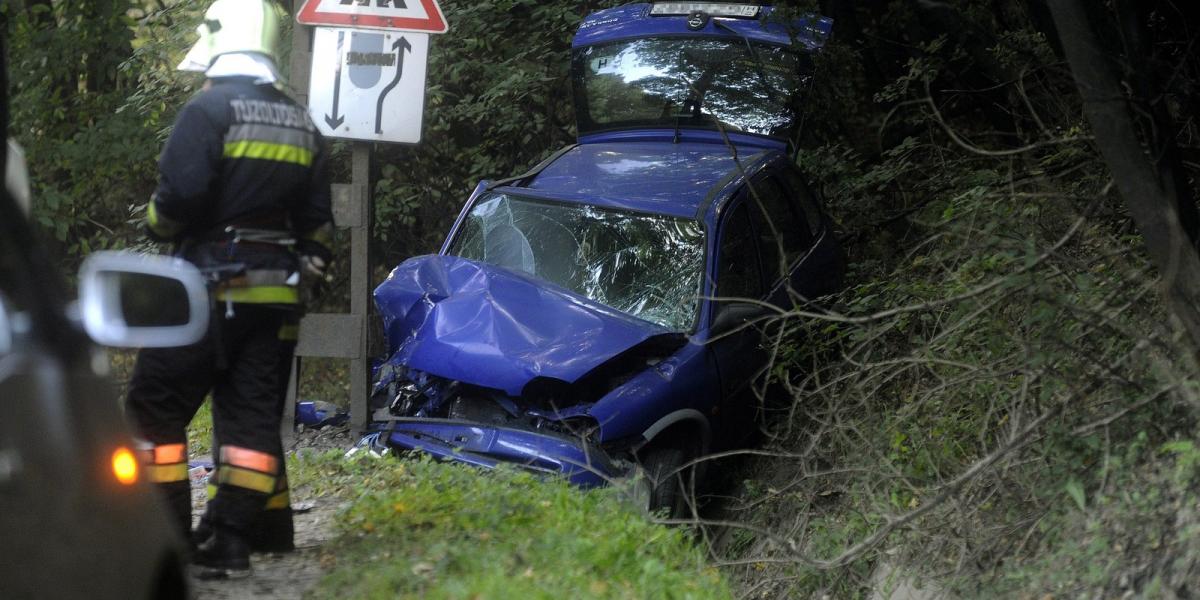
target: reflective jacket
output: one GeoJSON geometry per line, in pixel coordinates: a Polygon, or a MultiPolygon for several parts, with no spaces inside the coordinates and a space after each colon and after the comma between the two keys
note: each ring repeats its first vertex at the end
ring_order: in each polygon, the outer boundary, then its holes
{"type": "Polygon", "coordinates": [[[280,246],[235,240],[228,228],[283,231],[296,237],[301,243],[319,247],[317,254],[328,254],[331,216],[329,179],[324,142],[304,108],[271,85],[258,85],[246,77],[213,79],[211,87],[197,95],[182,110],[159,160],[159,184],[148,209],[148,224],[153,234],[179,243],[180,254],[204,270],[232,271],[229,267],[243,266],[246,270],[227,280],[218,290],[218,299],[251,303],[290,304],[299,301],[294,275],[300,269],[295,254],[280,246]]]}

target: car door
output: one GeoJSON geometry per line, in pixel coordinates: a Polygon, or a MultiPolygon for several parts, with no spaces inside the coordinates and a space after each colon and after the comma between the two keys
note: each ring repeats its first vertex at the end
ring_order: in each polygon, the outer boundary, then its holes
{"type": "MultiPolygon", "coordinates": [[[[779,171],[766,171],[752,179],[742,191],[722,231],[720,255],[758,255],[759,277],[751,286],[747,274],[753,270],[736,267],[733,261],[727,261],[725,268],[718,266],[718,297],[741,295],[787,310],[793,306],[795,296],[809,297],[819,289],[809,284],[820,274],[809,263],[814,243],[814,231],[779,171]],[[735,295],[730,288],[736,288],[739,293],[735,295]]],[[[722,379],[724,424],[729,438],[738,439],[737,433],[751,431],[749,420],[757,419],[763,407],[764,388],[762,376],[769,367],[782,326],[780,321],[761,317],[755,324],[717,337],[714,346],[722,379]]],[[[769,316],[770,310],[763,310],[759,316],[769,316]]]]}
{"type": "MultiPolygon", "coordinates": [[[[759,327],[736,325],[729,329],[713,333],[709,345],[720,379],[721,400],[716,414],[712,420],[718,446],[735,442],[749,432],[759,404],[750,384],[766,365],[766,356],[759,327]]],[[[720,314],[723,310],[754,306],[745,304],[745,300],[761,301],[766,294],[757,237],[749,216],[750,208],[742,194],[726,210],[719,228],[717,248],[715,314],[720,314]]]]}

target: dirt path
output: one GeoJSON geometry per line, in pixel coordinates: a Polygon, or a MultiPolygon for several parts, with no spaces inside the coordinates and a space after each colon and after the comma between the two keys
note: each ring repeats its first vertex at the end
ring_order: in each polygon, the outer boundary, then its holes
{"type": "MultiPolygon", "coordinates": [[[[296,551],[288,554],[255,554],[251,557],[253,573],[249,578],[226,581],[203,581],[192,577],[190,583],[193,597],[197,600],[238,600],[242,599],[291,600],[302,598],[321,579],[326,570],[321,563],[322,546],[332,538],[336,516],[345,503],[327,498],[307,497],[300,491],[292,490],[296,551]]],[[[313,432],[301,433],[292,448],[311,448],[319,450],[348,446],[346,436],[339,431],[335,434],[313,432]]],[[[193,514],[197,520],[204,510],[207,497],[204,479],[192,479],[193,514]]]]}
{"type": "Polygon", "coordinates": [[[198,600],[217,599],[223,600],[246,599],[267,599],[290,600],[300,598],[317,583],[324,573],[320,560],[321,547],[331,536],[333,520],[340,506],[335,505],[316,505],[312,509],[295,516],[295,538],[297,551],[287,554],[256,554],[252,556],[253,575],[245,579],[225,581],[203,581],[192,578],[193,597],[198,600]]]}

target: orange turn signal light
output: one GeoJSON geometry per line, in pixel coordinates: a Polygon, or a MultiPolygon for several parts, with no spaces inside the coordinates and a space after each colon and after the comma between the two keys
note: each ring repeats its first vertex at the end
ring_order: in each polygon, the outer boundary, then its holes
{"type": "Polygon", "coordinates": [[[138,476],[138,464],[134,455],[128,448],[120,447],[112,454],[112,467],[114,475],[119,482],[126,485],[131,485],[137,482],[138,476]]]}

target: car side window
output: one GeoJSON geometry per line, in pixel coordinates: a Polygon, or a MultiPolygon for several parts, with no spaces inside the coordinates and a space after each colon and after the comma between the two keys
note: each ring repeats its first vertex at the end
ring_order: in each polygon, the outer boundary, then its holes
{"type": "Polygon", "coordinates": [[[768,280],[775,282],[786,275],[786,267],[795,263],[810,248],[811,232],[795,212],[783,188],[772,178],[761,178],[754,182],[753,191],[747,189],[746,202],[750,207],[751,220],[756,231],[760,250],[764,263],[764,271],[769,274],[768,280]],[[784,253],[785,263],[780,262],[780,250],[784,253]]]}
{"type": "Polygon", "coordinates": [[[803,215],[805,220],[814,239],[819,235],[823,220],[821,210],[815,196],[799,171],[795,169],[785,169],[784,174],[784,179],[788,188],[797,213],[803,215]]]}
{"type": "Polygon", "coordinates": [[[746,202],[737,204],[732,213],[726,218],[722,231],[719,249],[717,289],[717,296],[723,298],[760,298],[764,293],[754,232],[749,221],[746,202]]]}

